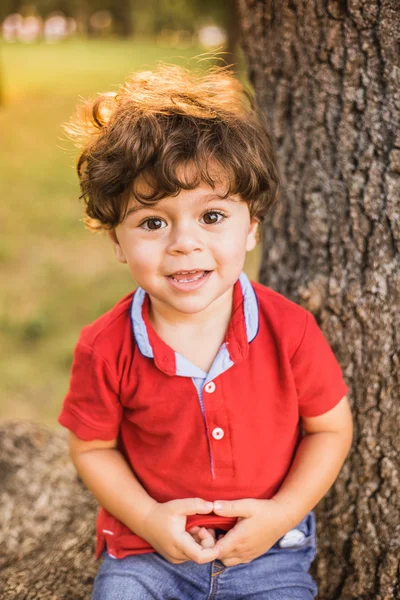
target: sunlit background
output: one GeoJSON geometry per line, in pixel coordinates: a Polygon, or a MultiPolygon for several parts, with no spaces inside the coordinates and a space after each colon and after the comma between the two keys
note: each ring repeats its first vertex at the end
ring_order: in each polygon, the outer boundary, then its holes
{"type": "MultiPolygon", "coordinates": [[[[0,183],[0,420],[14,418],[29,419],[59,428],[56,421],[68,384],[73,349],[81,329],[111,307],[135,286],[126,267],[117,262],[110,243],[105,236],[88,232],[81,222],[83,211],[75,168],[76,149],[65,138],[61,126],[73,112],[78,99],[116,88],[132,71],[154,67],[159,60],[200,67],[218,59],[190,60],[201,54],[225,51],[224,61],[235,64],[237,76],[247,85],[244,60],[239,47],[237,19],[232,1],[188,0],[149,0],[145,2],[100,0],[49,0],[28,4],[12,0],[1,0],[0,12],[0,183]]],[[[259,248],[248,256],[246,272],[253,279],[257,279],[259,248]]]]}

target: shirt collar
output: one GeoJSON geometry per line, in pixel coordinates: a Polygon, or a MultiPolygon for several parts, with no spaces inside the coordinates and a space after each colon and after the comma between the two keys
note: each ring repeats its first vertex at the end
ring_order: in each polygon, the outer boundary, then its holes
{"type": "MultiPolygon", "coordinates": [[[[204,372],[196,366],[176,352],[161,339],[153,328],[149,318],[149,298],[147,293],[139,286],[133,295],[131,306],[131,320],[133,332],[137,345],[141,353],[148,358],[153,358],[157,367],[168,375],[178,375],[183,368],[185,376],[198,377],[204,377],[204,372]]],[[[234,363],[244,359],[247,355],[249,344],[257,335],[259,323],[258,304],[255,292],[246,274],[242,272],[234,286],[233,295],[233,308],[224,343],[228,351],[230,358],[234,363]]]]}

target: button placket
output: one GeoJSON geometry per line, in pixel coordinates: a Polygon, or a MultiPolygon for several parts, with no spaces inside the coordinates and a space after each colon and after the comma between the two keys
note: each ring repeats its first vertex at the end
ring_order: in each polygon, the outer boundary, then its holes
{"type": "MultiPolygon", "coordinates": [[[[212,429],[211,433],[212,437],[216,440],[221,440],[224,436],[225,432],[222,428],[217,426],[212,429]]],[[[213,394],[216,389],[216,385],[214,381],[210,381],[204,386],[204,390],[209,394],[213,394]]]]}
{"type": "Polygon", "coordinates": [[[223,383],[218,379],[216,383],[213,379],[204,384],[202,388],[205,413],[204,411],[207,427],[207,433],[211,455],[212,471],[212,478],[225,474],[229,471],[233,473],[233,464],[232,449],[230,440],[229,423],[229,415],[226,410],[226,401],[223,394],[223,383]]]}

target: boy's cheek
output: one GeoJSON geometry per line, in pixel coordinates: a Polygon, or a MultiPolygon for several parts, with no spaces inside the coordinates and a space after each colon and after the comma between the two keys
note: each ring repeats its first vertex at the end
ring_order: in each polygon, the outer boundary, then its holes
{"type": "Polygon", "coordinates": [[[246,257],[247,251],[247,241],[245,237],[241,239],[237,237],[236,240],[233,240],[226,249],[224,253],[224,262],[229,264],[233,266],[235,265],[241,268],[243,265],[246,257]]]}
{"type": "Polygon", "coordinates": [[[158,269],[159,266],[157,258],[157,253],[155,248],[149,248],[148,246],[136,245],[127,254],[127,262],[132,273],[135,272],[144,274],[151,273],[158,269]]]}

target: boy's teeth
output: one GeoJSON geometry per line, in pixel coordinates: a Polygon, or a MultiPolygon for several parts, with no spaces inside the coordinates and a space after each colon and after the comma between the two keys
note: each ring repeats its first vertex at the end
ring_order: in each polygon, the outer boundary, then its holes
{"type": "Polygon", "coordinates": [[[205,271],[181,271],[183,272],[178,272],[173,274],[172,277],[175,281],[180,282],[186,283],[195,281],[201,278],[205,273],[205,271]],[[188,277],[189,274],[196,274],[196,276],[194,277],[188,277]]]}

